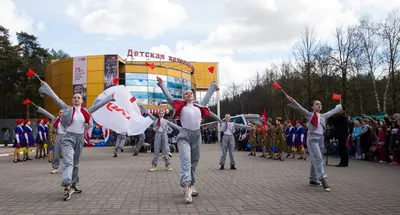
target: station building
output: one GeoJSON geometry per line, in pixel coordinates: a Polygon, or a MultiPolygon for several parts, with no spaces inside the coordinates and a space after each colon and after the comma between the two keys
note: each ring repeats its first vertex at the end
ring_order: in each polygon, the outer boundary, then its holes
{"type": "MultiPolygon", "coordinates": [[[[218,82],[218,62],[189,62],[172,56],[156,53],[128,50],[127,58],[116,55],[97,55],[74,57],[61,60],[57,60],[48,65],[45,72],[45,80],[62,100],[70,105],[74,93],[79,93],[83,95],[84,102],[84,106],[90,107],[98,96],[106,89],[113,85],[113,79],[119,77],[119,85],[125,85],[140,104],[144,105],[152,113],[156,113],[161,109],[169,110],[171,108],[167,103],[165,98],[161,90],[157,85],[156,77],[158,76],[167,82],[168,89],[174,98],[182,98],[182,91],[191,89],[195,96],[199,92],[206,91],[213,78],[218,82]],[[212,74],[209,69],[213,70],[212,74]]],[[[45,108],[51,113],[58,113],[58,108],[52,100],[46,96],[44,103],[45,108]]]]}

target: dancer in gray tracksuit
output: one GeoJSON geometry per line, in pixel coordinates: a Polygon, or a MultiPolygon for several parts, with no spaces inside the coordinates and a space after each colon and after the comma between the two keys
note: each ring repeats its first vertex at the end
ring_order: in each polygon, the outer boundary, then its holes
{"type": "Polygon", "coordinates": [[[177,137],[181,167],[180,170],[180,184],[184,190],[184,195],[186,203],[192,203],[192,196],[197,196],[199,193],[195,190],[194,185],[196,181],[195,178],[195,173],[200,157],[200,146],[202,141],[201,136],[200,126],[202,118],[210,114],[210,110],[205,106],[209,101],[213,93],[216,91],[217,87],[214,81],[212,83],[203,99],[199,104],[195,103],[193,92],[189,90],[183,92],[183,100],[179,99],[174,99],[169,92],[165,82],[159,77],[157,77],[158,86],[160,87],[164,94],[168,103],[173,107],[175,111],[174,118],[179,117],[182,127],[177,137]]]}
{"type": "Polygon", "coordinates": [[[311,161],[310,178],[310,185],[314,185],[319,186],[320,184],[318,180],[322,182],[322,185],[325,191],[330,191],[330,188],[327,182],[327,176],[324,171],[323,160],[324,138],[324,134],[326,126],[326,120],[330,117],[342,111],[343,109],[340,103],[333,109],[325,113],[320,113],[322,106],[321,102],[318,100],[314,100],[312,104],[312,108],[313,112],[310,112],[305,109],[299,104],[291,97],[287,96],[288,100],[291,102],[289,106],[298,110],[303,115],[307,118],[308,135],[307,140],[307,148],[310,155],[311,161]]]}
{"type": "Polygon", "coordinates": [[[84,146],[85,138],[84,139],[85,126],[90,124],[91,114],[109,102],[114,100],[113,95],[108,96],[99,102],[87,109],[82,106],[83,100],[81,94],[74,94],[72,100],[72,106],[66,105],[54,92],[47,83],[41,80],[41,86],[38,92],[48,95],[64,112],[63,116],[60,120],[60,122],[66,131],[62,139],[61,150],[63,157],[62,180],[62,186],[65,187],[64,192],[64,201],[68,201],[71,197],[73,193],[80,193],[83,191],[78,188],[79,178],[79,163],[81,154],[84,146]]]}
{"type": "Polygon", "coordinates": [[[126,142],[127,137],[126,134],[128,133],[120,133],[122,134],[118,134],[116,140],[114,152],[114,156],[112,157],[117,157],[118,151],[119,150],[120,150],[122,154],[124,150],[124,146],[126,142]]]}
{"type": "Polygon", "coordinates": [[[138,135],[139,139],[138,143],[136,144],[134,148],[134,152],[133,156],[137,156],[139,152],[139,151],[144,144],[145,140],[145,134],[143,133],[138,135]]]}
{"type": "Polygon", "coordinates": [[[172,128],[170,128],[170,126],[175,128],[179,130],[181,129],[180,127],[167,120],[163,118],[165,114],[163,110],[160,110],[158,114],[158,118],[156,118],[152,115],[142,106],[139,107],[141,107],[141,111],[147,114],[150,118],[154,120],[153,126],[153,130],[157,133],[155,134],[154,147],[154,154],[151,164],[152,162],[152,167],[149,171],[158,171],[158,169],[157,164],[160,150],[160,148],[163,154],[162,158],[164,159],[166,168],[165,170],[170,171],[172,171],[172,167],[170,165],[168,153],[169,153],[169,148],[167,131],[172,128]]]}
{"type": "Polygon", "coordinates": [[[54,143],[54,157],[52,162],[52,166],[53,170],[49,173],[54,174],[55,174],[59,172],[60,159],[61,155],[61,149],[62,139],[65,133],[66,133],[65,129],[61,123],[60,122],[61,117],[63,116],[64,110],[60,110],[57,118],[44,109],[40,107],[38,107],[37,113],[38,112],[48,117],[53,123],[53,128],[56,129],[57,134],[54,143]]]}
{"type": "Polygon", "coordinates": [[[225,168],[224,169],[225,164],[227,151],[229,151],[230,165],[232,170],[236,170],[235,164],[236,165],[234,157],[235,139],[233,135],[236,131],[236,127],[243,128],[250,128],[250,126],[243,125],[232,122],[230,122],[230,115],[226,113],[224,121],[220,120],[219,121],[221,124],[221,131],[225,133],[224,134],[222,138],[221,147],[222,154],[220,160],[220,166],[221,164],[220,170],[224,170],[225,168]]]}

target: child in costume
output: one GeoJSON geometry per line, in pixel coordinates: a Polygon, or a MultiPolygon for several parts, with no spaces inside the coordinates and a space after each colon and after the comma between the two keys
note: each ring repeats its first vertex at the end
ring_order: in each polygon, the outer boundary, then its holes
{"type": "Polygon", "coordinates": [[[295,146],[296,146],[299,153],[300,153],[300,157],[298,159],[302,160],[300,159],[306,160],[307,158],[304,147],[304,142],[305,144],[304,137],[305,136],[304,133],[305,133],[304,129],[302,125],[302,121],[301,120],[297,120],[296,122],[295,135],[295,146]]]}
{"type": "Polygon", "coordinates": [[[36,150],[36,154],[35,158],[37,159],[44,158],[44,152],[43,147],[45,143],[45,136],[44,138],[45,129],[43,125],[43,120],[42,118],[38,118],[37,121],[37,133],[38,131],[36,138],[36,144],[37,148],[36,150]]]}
{"type": "Polygon", "coordinates": [[[23,127],[24,120],[20,119],[19,119],[15,121],[17,125],[15,128],[15,138],[13,146],[15,148],[14,153],[14,161],[12,162],[16,163],[21,161],[20,158],[20,154],[19,156],[21,149],[23,149],[24,148],[26,144],[26,140],[25,140],[23,127]]]}
{"type": "Polygon", "coordinates": [[[49,154],[50,141],[49,136],[49,121],[48,119],[44,119],[43,123],[44,129],[44,139],[45,143],[43,147],[44,155],[44,157],[47,157],[49,154]]]}
{"type": "Polygon", "coordinates": [[[295,158],[295,153],[296,151],[294,142],[295,136],[295,131],[294,122],[292,120],[288,120],[288,122],[287,126],[288,126],[287,130],[287,134],[286,138],[287,148],[286,152],[287,152],[286,158],[289,158],[290,156],[290,154],[292,154],[292,158],[295,158]]]}
{"type": "Polygon", "coordinates": [[[24,125],[25,124],[23,128],[24,130],[24,135],[26,142],[26,146],[24,150],[24,160],[32,160],[29,156],[29,147],[30,147],[34,146],[35,140],[34,142],[33,130],[30,126],[30,122],[31,123],[29,119],[27,119],[24,121],[24,125]]]}

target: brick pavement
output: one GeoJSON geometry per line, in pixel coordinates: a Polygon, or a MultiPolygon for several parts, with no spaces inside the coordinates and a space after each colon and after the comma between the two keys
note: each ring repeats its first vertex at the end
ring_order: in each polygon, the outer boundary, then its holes
{"type": "MultiPolygon", "coordinates": [[[[141,153],[139,157],[132,157],[131,148],[117,158],[112,158],[112,148],[85,148],[81,164],[81,187],[84,193],[73,195],[71,201],[63,202],[60,175],[50,175],[51,165],[44,159],[23,163],[13,164],[10,157],[0,159],[0,172],[2,183],[0,183],[0,214],[16,214],[20,215],[37,214],[168,214],[191,215],[200,214],[204,215],[271,214],[400,214],[400,167],[360,161],[351,161],[349,168],[326,167],[332,192],[326,194],[321,187],[310,187],[308,183],[309,161],[290,160],[282,162],[262,159],[258,157],[248,157],[246,152],[236,152],[237,171],[228,170],[220,171],[218,164],[220,154],[218,145],[202,145],[200,162],[197,174],[199,196],[193,198],[193,204],[184,204],[183,194],[178,185],[178,176],[179,162],[176,152],[172,160],[173,171],[149,172],[151,155],[141,153]]],[[[329,158],[330,163],[335,164],[338,160],[334,158],[329,158]]],[[[159,165],[162,170],[163,162],[160,157],[159,165]]]]}

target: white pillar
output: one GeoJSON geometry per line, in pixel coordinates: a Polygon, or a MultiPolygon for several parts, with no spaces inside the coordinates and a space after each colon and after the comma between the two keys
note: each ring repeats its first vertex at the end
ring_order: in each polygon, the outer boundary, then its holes
{"type": "MultiPolygon", "coordinates": [[[[220,113],[221,115],[220,110],[220,93],[221,87],[217,92],[217,114],[219,118],[221,118],[220,113]]],[[[220,88],[220,76],[219,63],[217,63],[217,77],[218,85],[220,88]]],[[[221,141],[221,137],[220,124],[221,123],[217,122],[218,130],[218,140],[219,144],[221,141]]]]}

